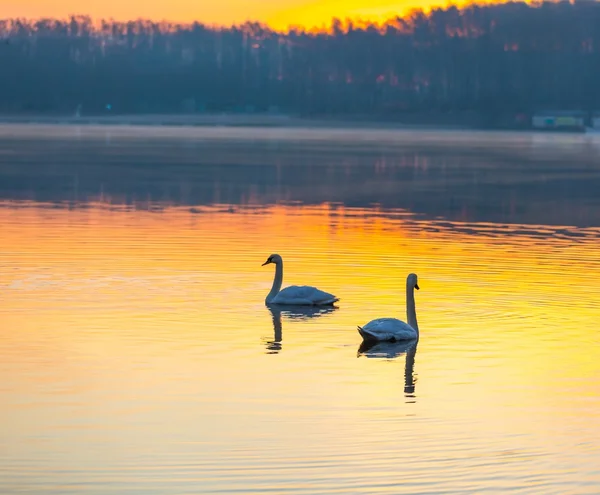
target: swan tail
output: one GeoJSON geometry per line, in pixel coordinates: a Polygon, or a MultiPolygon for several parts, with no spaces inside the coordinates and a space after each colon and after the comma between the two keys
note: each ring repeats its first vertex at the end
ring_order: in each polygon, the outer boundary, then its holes
{"type": "Polygon", "coordinates": [[[317,305],[324,305],[322,306],[329,305],[333,305],[340,300],[339,299],[338,297],[333,297],[333,298],[321,301],[316,304],[317,305]]]}
{"type": "Polygon", "coordinates": [[[361,336],[364,340],[371,340],[375,339],[375,336],[371,334],[367,331],[362,328],[361,326],[357,326],[358,331],[361,336]]]}

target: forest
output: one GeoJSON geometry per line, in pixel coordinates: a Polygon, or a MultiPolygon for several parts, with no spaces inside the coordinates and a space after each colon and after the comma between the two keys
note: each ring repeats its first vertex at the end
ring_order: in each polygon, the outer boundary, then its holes
{"type": "Polygon", "coordinates": [[[418,10],[380,24],[334,19],[328,29],[310,31],[296,28],[280,33],[256,22],[232,27],[211,27],[196,23],[186,25],[142,20],[119,22],[76,16],[69,19],[0,20],[0,113],[5,115],[28,114],[115,114],[231,112],[250,113],[266,112],[304,116],[365,116],[390,120],[408,114],[455,115],[473,113],[490,122],[547,109],[600,111],[600,2],[588,1],[573,2],[509,3],[441,8],[426,12],[418,10]]]}

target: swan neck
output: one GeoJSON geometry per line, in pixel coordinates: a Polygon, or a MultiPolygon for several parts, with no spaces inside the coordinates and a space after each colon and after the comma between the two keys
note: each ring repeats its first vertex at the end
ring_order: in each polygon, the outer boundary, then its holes
{"type": "Polygon", "coordinates": [[[267,296],[266,303],[271,302],[279,292],[281,288],[282,284],[283,276],[283,262],[278,262],[280,263],[275,263],[276,268],[275,273],[273,284],[271,290],[267,296]]]}
{"type": "Polygon", "coordinates": [[[415,302],[414,291],[414,286],[410,285],[407,285],[406,294],[406,301],[407,321],[409,325],[415,329],[418,335],[419,331],[416,314],[415,302]]]}

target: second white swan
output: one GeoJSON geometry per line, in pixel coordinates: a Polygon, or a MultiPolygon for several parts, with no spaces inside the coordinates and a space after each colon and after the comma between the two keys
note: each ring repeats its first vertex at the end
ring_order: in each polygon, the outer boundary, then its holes
{"type": "Polygon", "coordinates": [[[406,285],[406,307],[408,324],[396,318],[381,318],[372,320],[362,327],[358,326],[358,331],[364,340],[377,341],[398,341],[418,339],[419,332],[416,315],[414,289],[419,290],[417,275],[413,273],[408,275],[406,285]]]}
{"type": "Polygon", "coordinates": [[[281,256],[277,254],[272,254],[262,266],[269,264],[275,264],[276,268],[272,288],[265,300],[266,304],[297,305],[308,305],[312,306],[327,305],[332,305],[340,299],[332,294],[323,291],[311,286],[291,286],[281,290],[283,275],[283,262],[281,256]]]}

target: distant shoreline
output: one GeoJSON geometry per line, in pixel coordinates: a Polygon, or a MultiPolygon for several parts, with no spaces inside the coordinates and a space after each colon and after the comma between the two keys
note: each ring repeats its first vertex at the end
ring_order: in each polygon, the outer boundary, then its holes
{"type": "Polygon", "coordinates": [[[219,126],[242,127],[299,127],[393,129],[464,130],[481,129],[477,126],[442,123],[410,123],[395,121],[375,120],[357,117],[350,117],[346,119],[324,118],[308,118],[284,115],[198,114],[185,115],[171,114],[157,114],[133,115],[110,115],[88,116],[60,115],[47,116],[35,115],[0,115],[0,124],[45,124],[68,125],[105,125],[195,127],[212,127],[219,126]]]}
{"type": "Polygon", "coordinates": [[[138,114],[81,116],[71,115],[0,115],[0,125],[11,124],[105,126],[168,127],[227,127],[296,128],[351,129],[386,130],[469,131],[493,131],[563,133],[575,133],[598,132],[591,129],[537,129],[530,126],[491,126],[481,125],[476,117],[472,116],[433,115],[425,113],[407,114],[402,120],[382,119],[377,120],[370,116],[350,115],[344,119],[331,117],[305,117],[281,114],[240,114],[138,114]]]}

